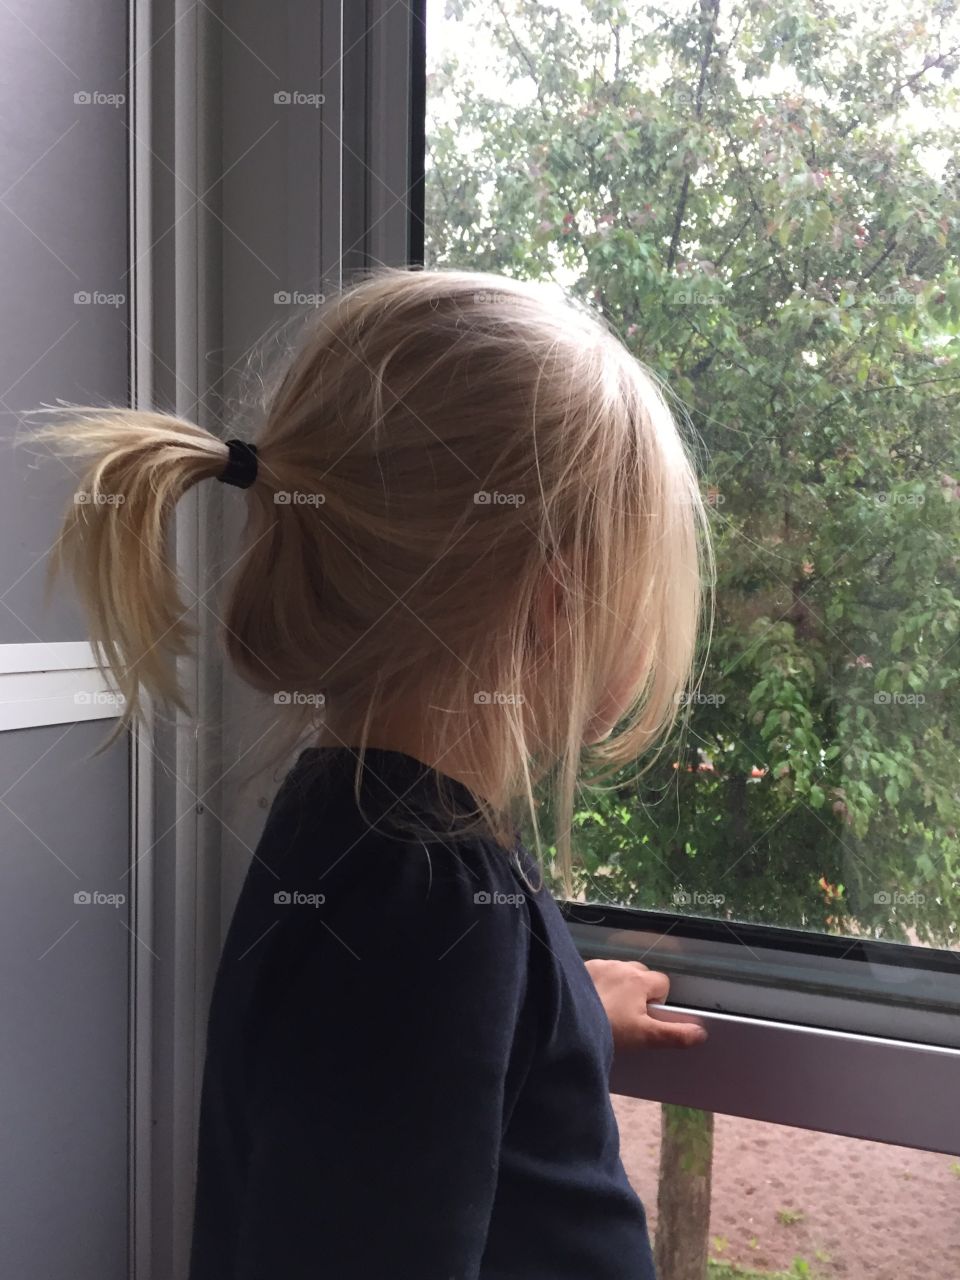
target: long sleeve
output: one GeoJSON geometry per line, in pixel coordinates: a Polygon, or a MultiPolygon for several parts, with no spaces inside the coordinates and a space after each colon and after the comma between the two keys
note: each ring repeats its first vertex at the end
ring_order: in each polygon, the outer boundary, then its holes
{"type": "Polygon", "coordinates": [[[225,941],[211,1003],[201,1105],[190,1280],[615,1280],[654,1280],[644,1208],[625,1175],[609,1092],[611,1029],[561,912],[522,847],[509,856],[474,826],[451,840],[451,809],[469,820],[477,804],[465,787],[401,753],[370,749],[357,793],[355,753],[345,747],[304,750],[278,794],[252,860],[225,941]]]}
{"type": "Polygon", "coordinates": [[[324,904],[279,906],[278,925],[263,945],[274,947],[272,991],[282,991],[258,1033],[249,1119],[251,1142],[236,1274],[246,1280],[318,1280],[473,1280],[479,1273],[496,1189],[503,1131],[523,1076],[524,1014],[531,932],[527,904],[482,900],[497,888],[450,851],[382,848],[361,881],[346,868],[331,878],[324,904]]]}

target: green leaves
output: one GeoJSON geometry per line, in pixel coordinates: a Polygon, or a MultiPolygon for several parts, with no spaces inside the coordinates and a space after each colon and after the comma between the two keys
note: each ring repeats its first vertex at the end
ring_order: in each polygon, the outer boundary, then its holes
{"type": "MultiPolygon", "coordinates": [[[[506,5],[511,30],[494,18],[501,79],[470,82],[462,71],[441,75],[427,186],[429,262],[558,280],[600,309],[635,354],[664,377],[689,413],[711,506],[718,565],[717,627],[701,687],[715,700],[692,706],[688,730],[645,778],[588,798],[577,818],[586,892],[673,910],[676,889],[725,896],[715,913],[821,929],[856,928],[882,936],[957,943],[960,806],[957,741],[960,698],[960,213],[954,118],[956,67],[926,64],[960,43],[955,6],[929,6],[923,23],[809,0],[787,6],[736,0],[725,13],[724,38],[706,47],[698,4],[669,16],[650,5],[586,2],[559,10],[524,0],[506,5]],[[904,902],[876,903],[875,893],[900,886],[904,902]],[[827,903],[820,878],[846,892],[827,903]]],[[[474,48],[488,41],[489,7],[465,0],[454,6],[474,48]]]]}

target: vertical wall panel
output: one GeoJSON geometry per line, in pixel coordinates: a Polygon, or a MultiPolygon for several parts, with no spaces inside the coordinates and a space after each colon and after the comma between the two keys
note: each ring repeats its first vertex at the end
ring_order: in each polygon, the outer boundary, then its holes
{"type": "Polygon", "coordinates": [[[58,512],[76,487],[75,475],[64,461],[50,459],[37,468],[26,449],[10,450],[21,410],[57,400],[126,403],[128,395],[127,236],[128,147],[126,65],[127,7],[123,0],[89,0],[39,5],[28,0],[6,0],[0,7],[0,460],[0,644],[83,639],[84,628],[71,593],[62,587],[46,612],[41,607],[46,553],[55,537],[58,512]]]}
{"type": "MultiPolygon", "coordinates": [[[[125,736],[97,759],[87,759],[110,730],[105,722],[0,731],[0,1243],[0,1274],[24,1280],[121,1280],[128,1272],[128,1177],[129,859],[129,747],[125,736]]],[[[0,7],[0,661],[3,645],[86,639],[86,629],[73,593],[64,583],[46,609],[42,597],[48,552],[56,537],[63,507],[77,486],[77,466],[27,447],[12,448],[27,409],[58,401],[126,404],[129,398],[127,4],[120,0],[44,4],[7,0],[0,7]]]]}
{"type": "Polygon", "coordinates": [[[129,919],[128,838],[129,806],[128,750],[126,736],[97,758],[86,759],[107,737],[104,722],[0,732],[0,1028],[0,1231],[0,1274],[19,1280],[119,1280],[127,1274],[127,1080],[129,919]]]}

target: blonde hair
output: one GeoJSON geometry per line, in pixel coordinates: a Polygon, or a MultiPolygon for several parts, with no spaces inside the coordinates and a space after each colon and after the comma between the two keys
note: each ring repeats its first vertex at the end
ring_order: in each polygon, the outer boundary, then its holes
{"type": "MultiPolygon", "coordinates": [[[[382,270],[339,295],[315,313],[271,397],[256,441],[260,465],[247,499],[243,551],[221,605],[225,650],[240,676],[260,691],[298,694],[277,708],[293,740],[322,731],[324,717],[304,694],[323,694],[327,708],[358,729],[352,747],[375,743],[378,718],[391,706],[421,705],[439,758],[454,748],[473,779],[483,821],[507,844],[524,806],[537,832],[534,787],[551,776],[560,866],[569,885],[571,819],[581,770],[600,780],[649,751],[672,723],[693,662],[701,608],[706,522],[696,477],[673,418],[655,381],[596,316],[544,286],[469,272],[382,270]],[[606,689],[626,668],[635,671],[626,714],[616,733],[584,753],[584,738],[606,689]]],[[[98,661],[126,699],[120,730],[140,711],[140,689],[186,711],[172,659],[189,651],[190,632],[165,544],[168,521],[179,498],[197,482],[221,474],[229,457],[223,439],[168,413],[69,406],[55,411],[60,420],[32,435],[91,461],[80,483],[90,499],[68,508],[50,572],[68,567],[78,587],[98,661]]]]}

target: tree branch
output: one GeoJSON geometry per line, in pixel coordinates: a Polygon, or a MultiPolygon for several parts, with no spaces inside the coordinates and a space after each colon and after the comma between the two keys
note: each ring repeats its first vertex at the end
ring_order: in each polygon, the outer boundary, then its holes
{"type": "MultiPolygon", "coordinates": [[[[700,24],[704,34],[703,52],[700,59],[698,80],[695,103],[695,116],[699,123],[702,118],[703,93],[706,77],[707,69],[713,48],[720,0],[700,0],[700,24]]],[[[678,206],[675,214],[673,230],[666,265],[668,271],[672,271],[675,263],[689,191],[691,175],[688,170],[684,176],[678,206]]]]}

